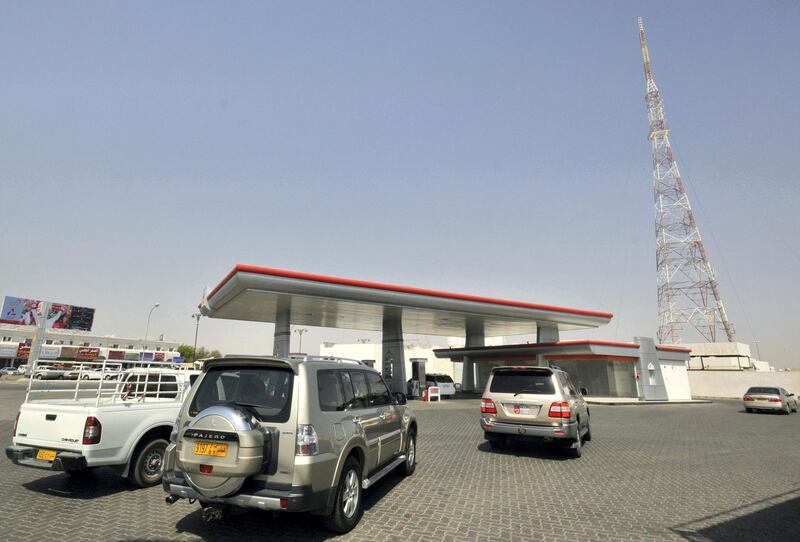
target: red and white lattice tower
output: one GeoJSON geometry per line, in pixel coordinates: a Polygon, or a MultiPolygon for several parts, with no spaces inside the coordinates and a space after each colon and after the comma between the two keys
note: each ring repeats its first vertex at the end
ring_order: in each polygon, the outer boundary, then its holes
{"type": "Polygon", "coordinates": [[[692,328],[708,342],[717,342],[719,329],[724,330],[728,341],[735,342],[735,331],[726,314],[715,275],[707,256],[671,146],[661,96],[652,76],[648,47],[641,17],[638,20],[640,41],[647,84],[645,97],[649,121],[649,135],[653,156],[653,184],[654,188],[658,302],[659,318],[657,336],[660,343],[680,344],[692,328]]]}

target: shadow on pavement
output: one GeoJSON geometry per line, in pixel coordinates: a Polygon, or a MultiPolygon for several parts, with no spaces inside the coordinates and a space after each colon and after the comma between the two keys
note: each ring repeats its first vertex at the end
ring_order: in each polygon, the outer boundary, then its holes
{"type": "Polygon", "coordinates": [[[131,485],[115,471],[111,469],[95,469],[73,475],[62,473],[56,474],[21,484],[28,490],[42,494],[71,499],[93,499],[123,492],[133,491],[137,488],[131,485]]]}
{"type": "MultiPolygon", "coordinates": [[[[275,514],[259,511],[246,511],[232,514],[212,523],[206,523],[202,518],[200,506],[196,505],[198,509],[179,520],[176,526],[177,533],[189,533],[208,541],[236,539],[241,542],[271,540],[288,540],[323,541],[338,536],[324,529],[318,517],[309,513],[279,513],[275,514]]],[[[390,473],[363,494],[364,510],[368,511],[390,493],[404,478],[400,473],[390,473]]],[[[358,532],[357,525],[354,531],[358,532]]]]}
{"type": "Polygon", "coordinates": [[[748,507],[758,506],[769,501],[800,493],[800,489],[751,503],[717,515],[701,518],[692,522],[674,527],[671,530],[685,539],[694,542],[716,542],[770,540],[800,540],[800,525],[797,519],[800,515],[800,496],[774,504],[748,514],[740,515],[734,518],[723,520],[711,526],[693,528],[691,524],[699,524],[706,523],[733,513],[746,511],[748,507]]]}
{"type": "Polygon", "coordinates": [[[534,457],[544,459],[549,459],[561,461],[565,461],[572,458],[567,457],[559,444],[547,443],[537,443],[533,442],[529,443],[511,441],[507,443],[499,448],[492,448],[487,440],[478,445],[477,449],[482,452],[487,453],[505,455],[512,455],[524,457],[534,457]]]}

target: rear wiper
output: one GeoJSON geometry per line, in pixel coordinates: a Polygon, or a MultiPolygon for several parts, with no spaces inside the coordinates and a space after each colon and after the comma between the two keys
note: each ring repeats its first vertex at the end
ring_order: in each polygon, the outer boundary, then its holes
{"type": "Polygon", "coordinates": [[[515,397],[520,394],[525,393],[529,393],[533,390],[524,390],[514,393],[514,397],[515,397]]]}

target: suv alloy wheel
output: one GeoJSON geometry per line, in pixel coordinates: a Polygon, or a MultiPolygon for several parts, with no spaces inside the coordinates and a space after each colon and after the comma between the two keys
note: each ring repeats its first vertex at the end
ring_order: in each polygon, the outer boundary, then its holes
{"type": "Polygon", "coordinates": [[[346,533],[353,529],[360,519],[363,513],[363,509],[361,465],[354,457],[349,457],[345,462],[337,489],[333,512],[323,518],[323,524],[327,529],[340,534],[346,533]]]}

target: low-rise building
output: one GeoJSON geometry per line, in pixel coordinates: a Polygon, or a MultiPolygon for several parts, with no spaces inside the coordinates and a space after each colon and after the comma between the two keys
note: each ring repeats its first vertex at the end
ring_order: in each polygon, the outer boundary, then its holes
{"type": "MultiPolygon", "coordinates": [[[[164,340],[162,336],[157,339],[124,338],[111,335],[100,335],[77,331],[51,329],[46,331],[39,359],[68,361],[117,360],[137,361],[141,360],[152,361],[171,361],[180,355],[177,350],[180,343],[164,340]]],[[[0,366],[17,366],[27,363],[36,328],[32,326],[27,326],[8,324],[0,324],[0,366]]]]}

